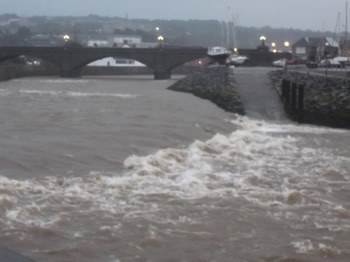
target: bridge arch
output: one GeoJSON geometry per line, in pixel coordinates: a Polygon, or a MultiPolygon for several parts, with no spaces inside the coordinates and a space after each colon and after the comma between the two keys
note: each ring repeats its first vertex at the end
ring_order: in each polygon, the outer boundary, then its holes
{"type": "MultiPolygon", "coordinates": [[[[129,58],[131,57],[115,56],[105,55],[100,57],[88,59],[89,60],[82,61],[82,63],[77,65],[78,66],[76,67],[81,69],[91,64],[91,63],[99,61],[107,58],[111,58],[115,60],[122,59],[127,60],[131,60],[136,61],[143,65],[147,66],[147,65],[138,60],[134,59],[129,58]]],[[[108,64],[105,65],[108,66],[108,64]]]]}

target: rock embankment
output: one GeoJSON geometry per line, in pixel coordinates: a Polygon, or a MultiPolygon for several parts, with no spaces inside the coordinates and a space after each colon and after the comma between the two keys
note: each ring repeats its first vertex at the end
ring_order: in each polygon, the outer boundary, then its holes
{"type": "Polygon", "coordinates": [[[239,114],[244,114],[244,110],[242,106],[241,100],[237,89],[235,86],[233,74],[233,70],[226,66],[217,66],[213,67],[203,68],[197,71],[191,73],[184,78],[177,82],[173,85],[167,88],[174,91],[178,91],[191,93],[203,99],[207,99],[214,103],[223,109],[227,111],[239,114]]]}
{"type": "Polygon", "coordinates": [[[278,92],[281,94],[281,80],[284,79],[297,84],[298,85],[304,85],[304,122],[306,123],[324,125],[334,127],[350,128],[350,79],[338,77],[317,75],[317,74],[304,73],[295,71],[285,72],[282,69],[277,71],[273,71],[269,73],[269,77],[278,92]]]}

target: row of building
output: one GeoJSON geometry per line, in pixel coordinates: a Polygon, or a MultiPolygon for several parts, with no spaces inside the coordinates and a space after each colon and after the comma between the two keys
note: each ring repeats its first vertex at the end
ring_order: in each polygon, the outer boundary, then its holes
{"type": "MultiPolygon", "coordinates": [[[[148,48],[152,48],[157,47],[160,43],[147,43],[143,42],[141,36],[127,35],[115,35],[108,38],[102,39],[88,39],[79,41],[83,46],[92,47],[127,47],[148,48]]],[[[52,46],[61,46],[65,45],[67,41],[75,41],[71,37],[64,35],[51,35],[37,34],[27,39],[25,44],[29,46],[41,47],[52,46]]]]}
{"type": "Polygon", "coordinates": [[[316,61],[320,60],[325,57],[349,56],[350,52],[350,41],[345,39],[343,36],[339,43],[333,39],[328,37],[318,37],[320,38],[312,37],[304,37],[292,44],[292,51],[293,55],[305,60],[316,61]]]}

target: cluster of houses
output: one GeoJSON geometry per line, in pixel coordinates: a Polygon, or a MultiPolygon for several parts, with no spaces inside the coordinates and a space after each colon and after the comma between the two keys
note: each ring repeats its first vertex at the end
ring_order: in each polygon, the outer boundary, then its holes
{"type": "Polygon", "coordinates": [[[320,38],[312,37],[304,37],[292,44],[292,54],[295,56],[308,61],[317,61],[321,60],[326,57],[349,56],[350,52],[350,41],[342,38],[339,43],[333,39],[328,37],[318,37],[320,38]]]}

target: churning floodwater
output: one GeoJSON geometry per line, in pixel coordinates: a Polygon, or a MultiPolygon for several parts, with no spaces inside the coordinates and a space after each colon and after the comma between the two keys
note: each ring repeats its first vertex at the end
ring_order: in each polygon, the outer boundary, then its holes
{"type": "Polygon", "coordinates": [[[79,79],[43,78],[25,78],[0,82],[0,243],[39,262],[59,262],[190,261],[262,261],[266,262],[299,261],[308,262],[337,261],[350,261],[350,131],[346,130],[295,124],[286,120],[277,121],[239,116],[225,112],[210,102],[185,93],[175,92],[165,89],[177,80],[156,81],[150,76],[133,77],[86,77],[79,79]]]}

